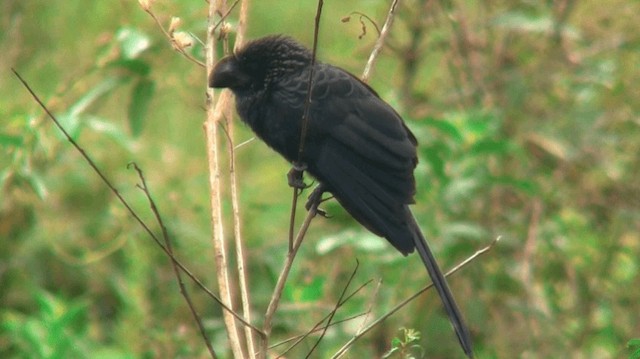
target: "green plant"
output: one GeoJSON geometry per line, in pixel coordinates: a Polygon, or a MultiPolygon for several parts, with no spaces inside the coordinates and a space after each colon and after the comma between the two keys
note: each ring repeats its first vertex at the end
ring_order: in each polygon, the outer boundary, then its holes
{"type": "Polygon", "coordinates": [[[423,349],[419,343],[420,337],[421,337],[420,332],[414,329],[401,327],[398,331],[402,334],[398,337],[394,337],[391,342],[391,349],[384,354],[383,358],[415,359],[423,357],[423,349]]]}

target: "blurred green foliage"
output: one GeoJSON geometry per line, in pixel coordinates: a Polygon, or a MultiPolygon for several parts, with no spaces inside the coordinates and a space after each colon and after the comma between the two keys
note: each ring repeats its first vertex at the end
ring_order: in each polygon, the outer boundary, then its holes
{"type": "MultiPolygon", "coordinates": [[[[443,266],[450,267],[501,235],[501,243],[449,280],[471,326],[479,358],[547,357],[598,358],[638,357],[637,341],[640,331],[640,86],[640,1],[613,1],[495,2],[403,0],[387,45],[370,82],[404,117],[421,142],[416,213],[443,266]]],[[[153,222],[134,173],[125,167],[132,160],[142,167],[181,258],[209,287],[216,287],[211,243],[207,167],[203,136],[205,72],[172,50],[166,38],[136,1],[113,2],[5,0],[0,3],[0,289],[0,357],[21,358],[95,357],[99,358],[206,357],[206,348],[178,291],[168,260],[140,229],[19,84],[9,68],[19,71],[146,221],[153,222]]],[[[427,283],[418,258],[398,256],[383,240],[365,232],[334,203],[325,204],[333,219],[316,219],[295,264],[274,328],[274,342],[305,332],[332,309],[359,258],[358,283],[382,279],[380,288],[371,283],[340,308],[336,320],[363,312],[371,305],[377,316],[427,283]]],[[[256,140],[236,150],[252,293],[257,317],[264,311],[285,254],[291,195],[284,178],[288,165],[256,140]]],[[[408,344],[431,358],[463,357],[434,293],[427,293],[353,346],[350,357],[381,357],[408,344]],[[398,338],[398,327],[421,335],[398,338]]],[[[367,14],[381,26],[389,5],[385,0],[361,0],[346,2],[326,2],[322,21],[319,58],[360,74],[375,40],[376,29],[356,12],[367,14]]],[[[316,2],[262,0],[250,3],[250,37],[277,32],[290,34],[310,45],[316,2]]],[[[204,37],[207,5],[201,1],[159,2],[152,9],[168,27],[171,16],[182,17],[181,31],[204,37]]],[[[217,350],[226,356],[227,344],[218,306],[196,290],[193,297],[217,350]]],[[[359,329],[361,318],[331,327],[316,354],[327,358],[359,329]]],[[[288,357],[301,357],[315,342],[308,339],[288,357]]],[[[236,126],[237,144],[253,137],[243,126],[236,126]]],[[[191,55],[202,59],[202,47],[196,40],[191,55]]]]}

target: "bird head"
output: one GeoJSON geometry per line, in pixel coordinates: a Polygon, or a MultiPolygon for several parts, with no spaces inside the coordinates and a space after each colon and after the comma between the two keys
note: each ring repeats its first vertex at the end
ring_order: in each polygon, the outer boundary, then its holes
{"type": "Polygon", "coordinates": [[[226,57],[219,61],[215,66],[209,77],[209,86],[213,88],[229,88],[234,91],[258,90],[266,88],[276,79],[280,79],[288,73],[295,73],[303,69],[311,63],[311,54],[309,50],[291,38],[280,35],[271,35],[250,42],[234,54],[226,57]]]}

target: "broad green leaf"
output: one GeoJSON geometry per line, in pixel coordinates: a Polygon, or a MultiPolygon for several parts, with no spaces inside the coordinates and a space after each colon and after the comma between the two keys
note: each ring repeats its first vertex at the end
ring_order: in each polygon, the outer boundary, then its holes
{"type": "Polygon", "coordinates": [[[121,128],[113,123],[105,120],[99,117],[93,117],[91,116],[86,119],[87,126],[96,132],[106,135],[112,139],[124,148],[130,151],[132,143],[126,132],[121,128]]]}
{"type": "Polygon", "coordinates": [[[129,27],[125,27],[118,30],[116,38],[120,46],[122,58],[131,59],[138,57],[143,52],[149,48],[151,44],[149,37],[144,33],[134,28],[129,27]]]}
{"type": "Polygon", "coordinates": [[[505,185],[513,187],[529,195],[535,195],[538,191],[538,187],[534,181],[525,180],[521,179],[517,179],[510,176],[499,176],[497,177],[490,177],[490,183],[498,185],[505,185]]]}
{"type": "Polygon", "coordinates": [[[1,133],[0,134],[0,145],[10,147],[22,147],[23,143],[23,138],[19,136],[15,136],[7,134],[1,133]]]}
{"type": "Polygon", "coordinates": [[[132,91],[131,101],[130,101],[128,113],[129,124],[131,132],[134,137],[138,137],[142,132],[145,118],[149,108],[149,106],[155,90],[155,82],[147,78],[143,78],[135,85],[132,91]]]}
{"type": "Polygon", "coordinates": [[[463,140],[463,136],[456,126],[447,121],[442,120],[438,120],[431,118],[427,118],[429,119],[425,119],[423,123],[426,125],[434,128],[443,134],[447,135],[454,140],[460,144],[463,140]]]}
{"type": "Polygon", "coordinates": [[[151,68],[148,62],[138,59],[123,59],[122,58],[109,62],[108,67],[116,69],[121,69],[129,71],[137,75],[142,76],[148,76],[150,72],[151,68]]]}
{"type": "Polygon", "coordinates": [[[123,77],[110,77],[97,85],[87,92],[65,112],[57,116],[60,124],[72,138],[77,139],[81,133],[84,118],[82,116],[87,110],[88,108],[102,97],[107,94],[126,81],[123,77]]]}
{"type": "Polygon", "coordinates": [[[471,154],[477,155],[488,154],[504,154],[508,153],[511,146],[509,142],[505,141],[501,141],[493,140],[485,139],[487,140],[481,140],[475,143],[470,147],[469,152],[471,154]]]}
{"type": "Polygon", "coordinates": [[[436,146],[432,146],[424,151],[423,152],[427,162],[429,163],[432,170],[437,177],[441,180],[446,180],[447,177],[445,171],[445,162],[441,155],[441,152],[437,150],[436,146]]]}

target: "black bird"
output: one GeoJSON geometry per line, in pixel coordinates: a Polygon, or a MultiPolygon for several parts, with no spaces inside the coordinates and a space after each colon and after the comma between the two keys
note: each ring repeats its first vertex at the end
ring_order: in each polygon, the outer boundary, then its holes
{"type": "Polygon", "coordinates": [[[373,233],[385,238],[405,256],[416,248],[442,300],[461,345],[468,357],[473,357],[470,335],[445,279],[409,207],[414,202],[415,180],[413,173],[417,163],[417,140],[394,109],[380,98],[373,89],[348,72],[332,65],[315,62],[310,103],[308,110],[308,125],[302,153],[298,154],[312,58],[309,50],[291,38],[279,35],[272,35],[252,41],[234,54],[221,59],[210,74],[209,86],[215,88],[230,88],[235,95],[237,111],[241,119],[269,146],[293,163],[301,164],[320,184],[320,191],[329,192],[356,220],[373,233]]]}

